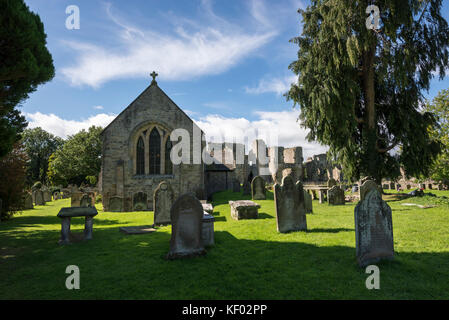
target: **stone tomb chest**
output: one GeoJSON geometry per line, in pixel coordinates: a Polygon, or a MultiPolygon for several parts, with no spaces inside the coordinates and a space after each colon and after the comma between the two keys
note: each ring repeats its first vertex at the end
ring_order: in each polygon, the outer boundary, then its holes
{"type": "Polygon", "coordinates": [[[257,219],[258,217],[258,210],[260,207],[260,205],[252,201],[248,200],[240,200],[236,201],[229,201],[229,203],[231,210],[231,217],[236,220],[247,219],[257,219]]]}

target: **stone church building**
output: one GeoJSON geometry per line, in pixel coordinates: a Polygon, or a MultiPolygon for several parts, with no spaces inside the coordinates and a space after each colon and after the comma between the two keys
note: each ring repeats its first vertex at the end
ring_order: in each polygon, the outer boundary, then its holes
{"type": "Polygon", "coordinates": [[[106,211],[120,211],[153,210],[153,193],[160,182],[167,181],[172,187],[175,193],[175,197],[187,192],[197,192],[204,189],[204,164],[185,164],[173,165],[170,159],[170,152],[172,145],[170,134],[174,129],[183,128],[189,132],[191,147],[193,143],[193,130],[194,126],[203,134],[190,117],[177,106],[159,87],[155,79],[157,74],[153,73],[153,80],[149,86],[102,131],[101,136],[103,142],[102,159],[102,169],[100,175],[103,204],[106,211]]]}
{"type": "Polygon", "coordinates": [[[157,74],[153,71],[151,84],[102,131],[101,138],[103,143],[102,162],[99,184],[105,211],[126,212],[132,211],[153,210],[153,192],[163,180],[169,183],[177,197],[184,193],[192,192],[201,200],[209,198],[216,191],[231,190],[237,179],[241,184],[260,174],[268,183],[281,182],[283,176],[292,174],[295,180],[304,178],[312,175],[305,169],[311,169],[303,162],[302,147],[284,148],[279,146],[267,147],[262,140],[255,140],[250,151],[246,154],[244,145],[236,143],[209,143],[206,148],[204,133],[183,110],[176,105],[159,87],[155,79],[157,74]],[[171,161],[170,152],[173,146],[169,136],[176,129],[184,129],[188,132],[190,141],[190,161],[174,165],[171,161]],[[200,160],[198,165],[193,162],[193,146],[195,142],[216,161],[207,165],[200,160]],[[269,166],[271,174],[261,169],[269,166]],[[261,155],[270,162],[265,163],[261,155]],[[195,140],[194,135],[199,136],[195,140]]]}

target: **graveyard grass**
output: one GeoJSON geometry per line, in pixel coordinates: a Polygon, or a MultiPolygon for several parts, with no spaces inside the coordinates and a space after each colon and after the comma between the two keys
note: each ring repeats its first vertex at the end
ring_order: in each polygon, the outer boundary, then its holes
{"type": "MultiPolygon", "coordinates": [[[[0,225],[0,299],[449,299],[449,203],[446,199],[429,197],[400,200],[393,196],[388,202],[393,210],[395,260],[378,264],[380,271],[380,290],[366,290],[365,283],[368,274],[355,263],[354,204],[331,206],[313,201],[314,214],[307,216],[308,232],[277,233],[273,196],[270,192],[267,200],[257,201],[261,206],[259,220],[231,220],[228,200],[248,199],[250,197],[228,191],[216,194],[214,198],[215,232],[215,246],[208,249],[206,256],[183,260],[169,261],[164,259],[169,249],[171,226],[160,227],[155,233],[139,235],[126,235],[119,232],[121,226],[149,225],[153,223],[153,212],[111,213],[102,211],[101,205],[97,204],[99,214],[94,219],[93,240],[86,242],[80,241],[63,247],[57,244],[60,234],[60,221],[56,216],[61,207],[70,206],[70,199],[57,200],[27,211],[0,225]],[[77,265],[80,269],[80,290],[67,290],[65,285],[67,265],[77,265]],[[438,200],[437,207],[426,209],[401,205],[401,203],[432,203],[438,200]]],[[[83,233],[84,218],[72,218],[72,231],[75,235],[83,233]]],[[[449,191],[431,191],[436,194],[449,196],[449,191]]]]}

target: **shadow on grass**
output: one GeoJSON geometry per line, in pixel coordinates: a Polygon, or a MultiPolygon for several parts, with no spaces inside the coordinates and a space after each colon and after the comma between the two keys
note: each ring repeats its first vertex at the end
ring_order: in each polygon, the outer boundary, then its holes
{"type": "Polygon", "coordinates": [[[273,216],[266,213],[258,213],[258,219],[274,219],[274,217],[273,216]]]}
{"type": "MultiPolygon", "coordinates": [[[[120,233],[118,228],[98,228],[94,227],[93,239],[66,246],[57,245],[59,232],[32,232],[27,239],[21,239],[14,243],[28,246],[27,250],[19,253],[14,259],[4,260],[5,264],[0,264],[0,271],[9,270],[8,276],[0,285],[0,298],[79,299],[373,299],[404,299],[431,298],[448,299],[449,257],[449,252],[428,253],[400,252],[394,261],[388,261],[378,264],[381,271],[382,290],[367,290],[364,284],[368,275],[356,263],[354,247],[340,246],[320,246],[299,242],[283,242],[260,240],[239,239],[227,231],[215,231],[215,246],[208,248],[205,257],[169,261],[164,258],[169,249],[170,232],[161,231],[140,235],[127,235],[120,233]],[[65,276],[64,271],[68,263],[78,265],[83,275],[83,290],[66,290],[64,286],[65,276]],[[27,277],[27,270],[32,270],[40,277],[27,277]]],[[[333,232],[340,229],[312,229],[311,232],[333,232]]]]}
{"type": "Polygon", "coordinates": [[[355,229],[341,228],[317,228],[313,229],[309,229],[308,228],[307,233],[331,233],[348,232],[353,232],[354,230],[355,229]]]}

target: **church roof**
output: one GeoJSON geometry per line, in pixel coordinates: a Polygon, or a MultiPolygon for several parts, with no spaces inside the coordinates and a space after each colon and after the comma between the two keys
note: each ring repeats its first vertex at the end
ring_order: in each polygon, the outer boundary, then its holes
{"type": "MultiPolygon", "coordinates": [[[[145,90],[140,93],[138,97],[137,97],[123,110],[114,118],[114,120],[109,123],[103,130],[100,135],[101,135],[127,110],[146,93],[151,89],[154,87],[162,93],[164,97],[174,104],[184,115],[194,123],[194,121],[170,98],[157,84],[153,76],[153,79],[151,83],[145,90]]],[[[200,128],[201,132],[204,133],[202,129],[200,128]]]]}

